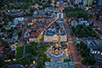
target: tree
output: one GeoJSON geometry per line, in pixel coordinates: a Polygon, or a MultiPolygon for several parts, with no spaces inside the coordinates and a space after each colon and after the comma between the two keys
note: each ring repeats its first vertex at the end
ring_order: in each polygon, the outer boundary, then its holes
{"type": "Polygon", "coordinates": [[[29,12],[33,13],[35,10],[35,8],[33,8],[29,10],[31,11],[29,12]]]}
{"type": "Polygon", "coordinates": [[[30,59],[27,59],[27,63],[29,67],[30,65],[30,59]]]}
{"type": "Polygon", "coordinates": [[[93,18],[93,14],[91,14],[90,13],[89,18],[93,18]]]}
{"type": "Polygon", "coordinates": [[[93,65],[96,63],[96,60],[92,58],[90,58],[90,64],[93,65]]]}
{"type": "Polygon", "coordinates": [[[48,4],[51,4],[53,2],[50,0],[48,0],[48,4]]]}
{"type": "Polygon", "coordinates": [[[86,61],[84,60],[82,60],[82,64],[85,65],[86,63],[86,61]]]}
{"type": "Polygon", "coordinates": [[[7,41],[2,41],[1,45],[5,47],[9,45],[7,41]]]}
{"type": "Polygon", "coordinates": [[[40,65],[39,64],[37,68],[44,68],[40,65]]]}
{"type": "Polygon", "coordinates": [[[40,60],[39,58],[38,62],[41,66],[43,64],[43,60],[40,60]]]}
{"type": "Polygon", "coordinates": [[[4,25],[8,25],[6,24],[10,21],[8,19],[4,19],[4,25]]]}
{"type": "Polygon", "coordinates": [[[3,27],[0,23],[0,28],[2,28],[3,27]]]}
{"type": "Polygon", "coordinates": [[[42,42],[40,42],[41,47],[45,46],[44,45],[44,43],[42,42]]]}

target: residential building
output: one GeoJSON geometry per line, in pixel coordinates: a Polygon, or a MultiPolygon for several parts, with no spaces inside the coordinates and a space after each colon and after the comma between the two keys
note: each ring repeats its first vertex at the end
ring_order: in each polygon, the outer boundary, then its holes
{"type": "Polygon", "coordinates": [[[74,21],[71,21],[71,27],[72,25],[75,29],[78,24],[76,20],[72,20],[74,21]]]}
{"type": "Polygon", "coordinates": [[[102,40],[98,40],[92,39],[93,40],[89,39],[91,40],[86,40],[87,45],[87,49],[88,47],[90,49],[90,53],[93,58],[97,61],[100,62],[102,62],[102,40]]]}
{"type": "Polygon", "coordinates": [[[43,37],[43,32],[51,26],[57,19],[58,18],[51,17],[39,16],[41,17],[37,17],[31,18],[29,20],[28,25],[32,25],[31,26],[30,28],[27,28],[24,30],[23,39],[26,39],[30,41],[28,42],[36,41],[34,42],[39,42],[42,37],[43,37]]]}
{"type": "Polygon", "coordinates": [[[24,21],[24,17],[19,17],[21,18],[15,18],[14,20],[14,24],[17,25],[18,23],[22,23],[23,25],[24,21]]]}
{"type": "Polygon", "coordinates": [[[98,5],[101,6],[102,6],[102,0],[98,0],[98,5]]]}
{"type": "Polygon", "coordinates": [[[89,25],[88,21],[79,21],[78,24],[83,24],[85,26],[89,26],[89,25]]]}
{"type": "Polygon", "coordinates": [[[67,0],[68,4],[70,1],[71,0],[67,0]]]}
{"type": "Polygon", "coordinates": [[[45,62],[45,68],[75,68],[74,63],[75,62],[45,62]]]}
{"type": "Polygon", "coordinates": [[[75,4],[79,4],[79,0],[75,0],[75,4]]]}
{"type": "Polygon", "coordinates": [[[79,0],[79,3],[82,3],[82,0],[79,0]]]}
{"type": "Polygon", "coordinates": [[[90,52],[93,58],[98,62],[102,62],[102,40],[95,40],[94,42],[95,46],[91,46],[90,48],[90,52]]]}
{"type": "Polygon", "coordinates": [[[87,0],[83,0],[83,5],[86,6],[87,4],[87,0]]]}
{"type": "Polygon", "coordinates": [[[88,0],[88,6],[92,5],[93,1],[94,0],[88,0]]]}

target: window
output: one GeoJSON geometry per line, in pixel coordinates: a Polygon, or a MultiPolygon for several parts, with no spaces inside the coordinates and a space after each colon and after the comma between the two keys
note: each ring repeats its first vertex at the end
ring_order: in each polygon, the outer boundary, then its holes
{"type": "Polygon", "coordinates": [[[98,51],[98,55],[100,52],[101,51],[98,51]]]}
{"type": "Polygon", "coordinates": [[[102,53],[101,54],[102,56],[102,53]]]}
{"type": "Polygon", "coordinates": [[[94,54],[94,50],[92,53],[94,54]]]}
{"type": "Polygon", "coordinates": [[[95,53],[96,55],[96,50],[95,53]]]}

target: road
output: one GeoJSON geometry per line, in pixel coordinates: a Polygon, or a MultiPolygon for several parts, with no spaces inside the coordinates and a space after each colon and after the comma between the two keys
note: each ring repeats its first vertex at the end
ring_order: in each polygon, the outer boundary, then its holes
{"type": "MultiPolygon", "coordinates": [[[[82,57],[79,52],[78,52],[74,43],[75,39],[72,35],[71,37],[71,31],[67,23],[64,23],[64,24],[66,30],[68,41],[67,46],[69,50],[69,53],[71,61],[73,61],[75,65],[75,68],[83,68],[82,62],[81,64],[83,58],[82,57]]],[[[66,17],[67,16],[63,17],[66,18],[66,17]]]]}

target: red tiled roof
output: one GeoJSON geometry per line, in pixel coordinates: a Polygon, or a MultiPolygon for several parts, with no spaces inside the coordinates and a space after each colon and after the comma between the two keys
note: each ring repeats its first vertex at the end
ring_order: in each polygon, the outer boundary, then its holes
{"type": "Polygon", "coordinates": [[[16,25],[18,26],[16,27],[21,27],[23,25],[20,23],[16,25]]]}
{"type": "Polygon", "coordinates": [[[10,45],[14,44],[14,42],[9,42],[10,45]]]}
{"type": "Polygon", "coordinates": [[[0,48],[1,51],[5,49],[3,46],[1,47],[0,48]]]}
{"type": "Polygon", "coordinates": [[[34,38],[34,36],[30,36],[29,38],[34,38]]]}
{"type": "Polygon", "coordinates": [[[2,54],[2,58],[4,58],[6,55],[7,54],[2,54]]]}

